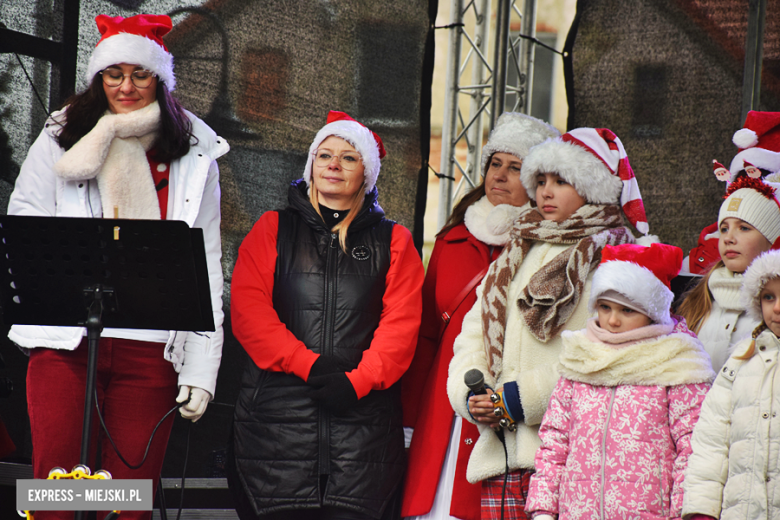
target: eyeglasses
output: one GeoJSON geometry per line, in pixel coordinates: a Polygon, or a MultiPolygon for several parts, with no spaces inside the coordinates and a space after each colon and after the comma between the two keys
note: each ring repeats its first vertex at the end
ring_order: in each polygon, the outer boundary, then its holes
{"type": "MultiPolygon", "coordinates": [[[[360,163],[362,159],[360,154],[358,152],[350,151],[344,151],[337,156],[338,162],[343,169],[347,171],[355,170],[360,163]]],[[[334,156],[333,151],[326,149],[318,149],[312,154],[314,157],[314,164],[319,167],[326,167],[330,165],[334,156]]]]}
{"type": "Polygon", "coordinates": [[[152,84],[152,79],[157,76],[153,72],[146,70],[136,70],[129,74],[124,74],[121,69],[109,67],[99,72],[102,76],[104,84],[110,87],[119,87],[124,81],[125,77],[129,76],[133,85],[137,88],[142,89],[147,88],[152,84]]]}

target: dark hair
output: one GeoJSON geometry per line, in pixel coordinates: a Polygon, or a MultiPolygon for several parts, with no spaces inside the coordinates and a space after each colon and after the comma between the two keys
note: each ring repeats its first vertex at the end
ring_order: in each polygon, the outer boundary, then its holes
{"type": "MultiPolygon", "coordinates": [[[[68,151],[83,137],[92,130],[109,107],[103,87],[102,79],[99,73],[94,76],[87,90],[70,97],[62,107],[66,109],[64,121],[60,123],[62,128],[57,138],[59,146],[68,151]]],[[[160,162],[169,162],[187,154],[191,145],[192,131],[192,124],[180,103],[172,95],[162,81],[157,81],[156,98],[160,108],[161,125],[159,134],[153,146],[155,150],[155,159],[160,162]]]]}
{"type": "Polygon", "coordinates": [[[461,224],[464,220],[467,209],[486,195],[485,180],[484,176],[482,182],[463,196],[459,202],[455,205],[449,218],[442,229],[435,235],[438,237],[443,237],[453,228],[461,224]]]}

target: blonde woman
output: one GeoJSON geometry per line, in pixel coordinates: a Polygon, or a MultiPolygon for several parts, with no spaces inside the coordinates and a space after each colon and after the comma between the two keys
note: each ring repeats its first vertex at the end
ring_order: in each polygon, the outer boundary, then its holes
{"type": "Polygon", "coordinates": [[[420,320],[423,267],[408,230],[387,219],[377,202],[376,181],[385,151],[380,137],[342,112],[332,112],[312,143],[303,179],[291,184],[286,210],[264,213],[241,245],[232,281],[231,311],[234,334],[251,359],[246,366],[236,407],[228,466],[229,480],[240,519],[351,519],[392,518],[398,515],[400,486],[405,467],[399,379],[412,361],[420,320]]]}

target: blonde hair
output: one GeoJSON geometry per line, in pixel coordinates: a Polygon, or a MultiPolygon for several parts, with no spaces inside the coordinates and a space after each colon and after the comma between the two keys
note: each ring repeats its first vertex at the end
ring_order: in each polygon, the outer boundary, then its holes
{"type": "MultiPolygon", "coordinates": [[[[356,217],[362,208],[365,198],[365,180],[354,195],[346,217],[332,228],[331,231],[338,234],[339,238],[339,243],[341,248],[346,255],[347,249],[346,241],[349,227],[356,217]]],[[[318,215],[323,218],[319,208],[318,191],[313,180],[309,185],[309,200],[318,215]]]]}
{"type": "Polygon", "coordinates": [[[725,265],[722,259],[711,267],[707,274],[701,279],[695,287],[685,293],[684,298],[678,309],[678,314],[685,318],[687,324],[690,330],[698,335],[702,326],[712,309],[712,295],[709,289],[708,284],[710,277],[715,270],[725,265]]]}
{"type": "Polygon", "coordinates": [[[739,356],[734,356],[734,359],[741,360],[749,360],[756,353],[755,342],[756,344],[756,339],[760,333],[767,329],[766,324],[762,321],[754,330],[752,334],[752,339],[748,349],[745,353],[739,356]]]}

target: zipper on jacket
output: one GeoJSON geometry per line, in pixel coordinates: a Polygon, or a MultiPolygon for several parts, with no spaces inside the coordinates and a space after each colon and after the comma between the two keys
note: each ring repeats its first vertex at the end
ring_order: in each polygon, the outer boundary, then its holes
{"type": "MultiPolygon", "coordinates": [[[[326,259],[325,282],[324,315],[321,354],[331,356],[333,352],[333,333],[335,317],[335,281],[338,251],[337,246],[338,235],[332,232],[328,246],[326,259]]],[[[320,404],[319,417],[319,454],[318,471],[319,475],[326,475],[330,473],[329,443],[329,415],[326,409],[320,404]]]]}
{"type": "Polygon", "coordinates": [[[600,486],[601,490],[600,503],[600,516],[601,520],[604,520],[605,482],[606,449],[606,443],[614,400],[616,391],[616,387],[611,387],[611,393],[607,416],[604,427],[601,445],[601,457],[600,486]]]}

